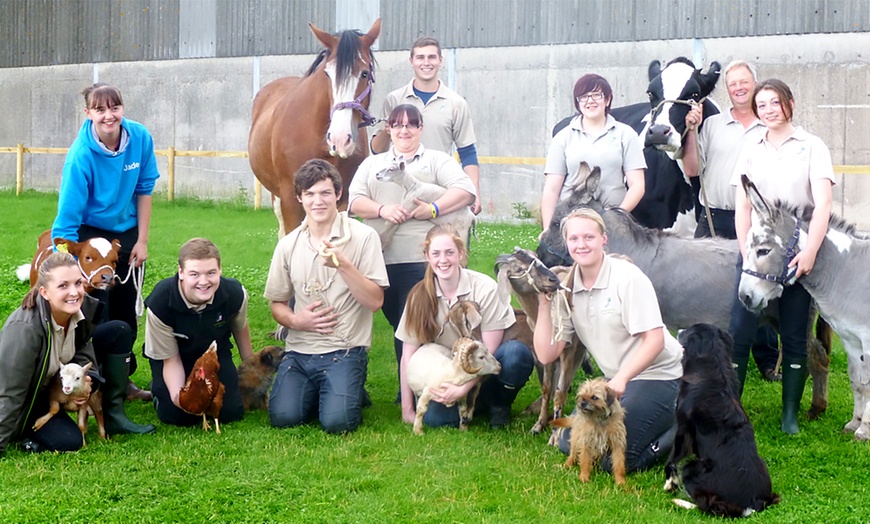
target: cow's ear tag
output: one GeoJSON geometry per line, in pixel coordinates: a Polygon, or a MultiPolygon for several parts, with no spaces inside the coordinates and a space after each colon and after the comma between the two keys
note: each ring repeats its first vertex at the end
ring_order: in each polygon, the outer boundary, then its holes
{"type": "Polygon", "coordinates": [[[69,252],[67,243],[63,243],[56,246],[57,253],[58,252],[65,253],[69,252]]]}

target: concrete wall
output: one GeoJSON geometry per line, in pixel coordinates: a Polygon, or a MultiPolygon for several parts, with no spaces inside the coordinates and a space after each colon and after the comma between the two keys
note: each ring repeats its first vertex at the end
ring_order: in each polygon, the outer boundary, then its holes
{"type": "MultiPolygon", "coordinates": [[[[760,78],[775,76],[788,82],[796,95],[795,121],[820,137],[830,146],[835,164],[870,165],[870,142],[865,131],[870,123],[869,66],[864,50],[870,48],[870,33],[829,34],[583,44],[446,50],[442,77],[469,100],[474,119],[480,155],[503,157],[544,157],[553,124],[572,112],[571,91],[575,79],[590,70],[607,77],[615,90],[614,106],[645,101],[647,66],[652,59],[668,60],[679,55],[700,57],[705,69],[712,59],[724,64],[737,57],[756,62],[760,78]]],[[[282,76],[302,74],[314,57],[310,55],[251,58],[202,59],[5,69],[0,80],[0,104],[6,115],[0,122],[0,146],[65,147],[72,142],[84,118],[79,90],[97,79],[117,84],[124,92],[126,117],[145,123],[153,133],[157,149],[246,150],[253,87],[282,76]]],[[[211,198],[251,197],[255,183],[246,159],[180,158],[176,160],[176,193],[211,198]]],[[[543,180],[541,165],[482,165],[482,186],[486,218],[511,218],[516,203],[536,206],[543,180]]],[[[835,211],[870,230],[870,177],[862,174],[840,175],[835,192],[835,211]]],[[[412,78],[406,52],[380,52],[372,106],[378,114],[385,94],[412,78]]],[[[53,155],[26,155],[25,187],[49,190],[57,188],[64,157],[53,155]]],[[[0,154],[0,186],[14,186],[15,155],[0,154]]],[[[722,87],[712,96],[721,103],[727,103],[727,95],[722,87]]],[[[162,174],[166,174],[166,158],[158,157],[162,174]]],[[[165,175],[157,187],[165,190],[165,175]]]]}

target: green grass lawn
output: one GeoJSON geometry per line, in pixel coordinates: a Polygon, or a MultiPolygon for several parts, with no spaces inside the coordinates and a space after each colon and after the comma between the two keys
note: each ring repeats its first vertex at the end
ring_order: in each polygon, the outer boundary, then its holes
{"type": "MultiPolygon", "coordinates": [[[[389,324],[377,313],[367,383],[375,406],[365,409],[363,425],[355,433],[342,436],[325,435],[316,425],[282,430],[270,428],[266,412],[250,412],[242,422],[223,425],[223,434],[160,425],[150,404],[128,404],[127,412],[135,422],[157,424],[156,435],[114,437],[99,442],[92,420],[88,448],[74,454],[25,454],[12,445],[0,463],[0,522],[528,522],[698,522],[702,515],[677,508],[663,489],[663,467],[628,476],[627,487],[615,488],[611,477],[597,470],[588,486],[578,482],[578,470],[564,470],[562,453],[546,444],[547,437],[527,433],[536,418],[519,411],[538,396],[538,381],[533,377],[514,405],[514,421],[507,430],[491,431],[485,419],[474,421],[467,433],[451,429],[428,429],[423,437],[414,436],[393,401],[398,387],[389,324]]],[[[755,427],[760,454],[767,462],[782,504],[751,518],[755,522],[868,522],[866,510],[870,448],[840,433],[843,424],[851,418],[852,404],[843,349],[838,343],[832,362],[830,408],[818,422],[801,421],[801,434],[791,437],[779,433],[780,386],[764,382],[752,368],[743,399],[755,427]]],[[[249,319],[255,350],[270,343],[268,333],[275,327],[262,293],[276,237],[276,221],[270,210],[257,211],[237,205],[185,201],[169,203],[161,195],[155,198],[145,290],[176,271],[177,249],[194,235],[208,237],[221,248],[224,274],[239,279],[251,293],[249,319]]],[[[4,244],[0,252],[0,322],[17,306],[28,287],[15,279],[14,268],[31,260],[38,235],[50,226],[56,209],[56,195],[0,191],[0,228],[4,244]]],[[[495,256],[516,246],[535,247],[536,227],[482,224],[472,247],[470,267],[491,275],[495,256]]],[[[142,358],[134,379],[143,386],[151,379],[148,365],[142,358]]],[[[809,384],[802,405],[809,408],[809,384]]]]}

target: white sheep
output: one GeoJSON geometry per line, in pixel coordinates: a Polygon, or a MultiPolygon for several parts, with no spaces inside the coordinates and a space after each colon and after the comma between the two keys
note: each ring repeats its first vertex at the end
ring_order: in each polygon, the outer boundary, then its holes
{"type": "MultiPolygon", "coordinates": [[[[445,347],[439,344],[432,343],[421,345],[410,358],[406,367],[407,384],[417,397],[416,413],[414,432],[419,435],[423,434],[422,424],[432,396],[431,389],[443,383],[449,383],[460,386],[480,376],[500,373],[502,367],[482,343],[464,337],[458,339],[454,344],[452,353],[445,347]]],[[[460,418],[460,430],[466,430],[471,415],[468,409],[467,398],[463,398],[458,401],[460,418]]]]}
{"type": "MultiPolygon", "coordinates": [[[[403,187],[403,194],[401,204],[404,209],[409,212],[416,208],[415,198],[428,203],[434,202],[448,190],[436,184],[421,181],[406,171],[406,163],[403,157],[398,157],[386,168],[376,174],[376,180],[383,182],[393,182],[403,187]]],[[[458,210],[445,215],[430,219],[430,223],[439,225],[452,224],[467,244],[467,235],[475,220],[474,215],[466,205],[458,210]]],[[[386,220],[386,225],[381,234],[381,241],[384,249],[389,245],[398,226],[386,220]]]]}
{"type": "Polygon", "coordinates": [[[98,391],[92,393],[91,381],[86,380],[87,373],[93,364],[89,362],[83,367],[75,363],[69,363],[62,366],[57,374],[53,377],[49,392],[49,412],[36,420],[33,426],[34,431],[38,430],[46,424],[52,417],[58,413],[61,407],[68,411],[78,413],[78,426],[84,439],[87,432],[87,419],[89,411],[95,416],[98,426],[98,431],[100,438],[105,439],[106,435],[102,410],[102,394],[98,391]]]}

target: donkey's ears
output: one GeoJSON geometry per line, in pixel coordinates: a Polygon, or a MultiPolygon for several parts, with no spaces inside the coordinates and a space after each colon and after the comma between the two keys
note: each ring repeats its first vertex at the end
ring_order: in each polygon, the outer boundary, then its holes
{"type": "MultiPolygon", "coordinates": [[[[599,186],[601,173],[600,172],[600,167],[596,166],[588,172],[585,178],[586,198],[588,198],[587,202],[597,195],[599,186]]],[[[589,171],[589,167],[584,161],[580,167],[581,172],[584,168],[589,171]]]]}
{"type": "Polygon", "coordinates": [[[747,197],[749,200],[754,210],[761,215],[769,218],[771,214],[771,208],[758,190],[754,183],[743,173],[741,176],[741,182],[747,197]]]}

